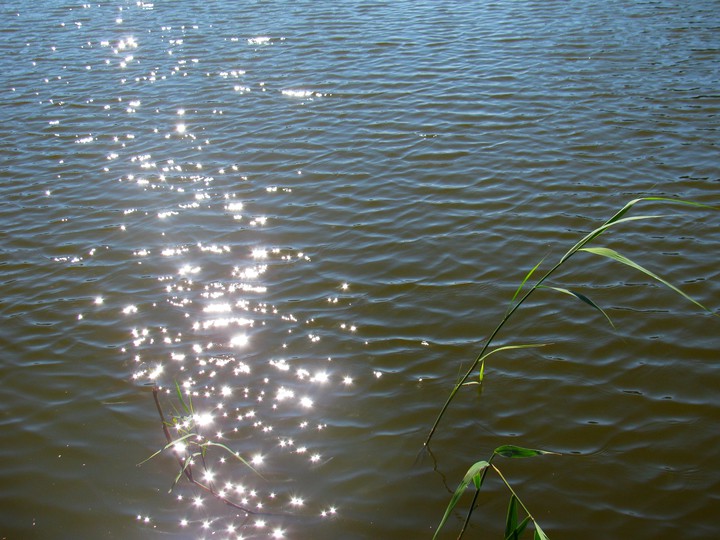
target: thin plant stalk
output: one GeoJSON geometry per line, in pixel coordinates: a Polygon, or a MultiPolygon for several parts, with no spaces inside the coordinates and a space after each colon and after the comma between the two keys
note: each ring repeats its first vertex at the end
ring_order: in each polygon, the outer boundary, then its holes
{"type": "MultiPolygon", "coordinates": [[[[467,529],[475,506],[478,498],[479,498],[480,490],[476,490],[472,499],[471,504],[465,519],[461,529],[457,537],[458,539],[461,539],[467,529]]],[[[485,474],[487,469],[482,473],[485,474]]]]}

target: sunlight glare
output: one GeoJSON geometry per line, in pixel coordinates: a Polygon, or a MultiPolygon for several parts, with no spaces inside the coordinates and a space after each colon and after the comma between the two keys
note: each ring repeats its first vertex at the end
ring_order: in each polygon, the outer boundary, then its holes
{"type": "Polygon", "coordinates": [[[267,250],[262,248],[256,248],[252,250],[251,254],[253,258],[258,259],[263,259],[267,258],[268,254],[267,250]]]}
{"type": "Polygon", "coordinates": [[[324,372],[316,372],[314,376],[314,377],[310,380],[314,382],[325,383],[329,381],[329,376],[326,372],[322,371],[324,372]]]}
{"type": "Polygon", "coordinates": [[[206,412],[204,413],[196,413],[193,417],[195,424],[200,427],[207,426],[213,422],[213,417],[211,413],[206,412]]]}
{"type": "Polygon", "coordinates": [[[243,334],[240,334],[233,337],[230,342],[230,346],[233,347],[239,347],[247,345],[247,344],[249,340],[248,336],[243,334]]]}
{"type": "Polygon", "coordinates": [[[313,405],[313,400],[308,397],[302,397],[300,401],[300,405],[303,407],[307,408],[311,408],[313,405]]]}

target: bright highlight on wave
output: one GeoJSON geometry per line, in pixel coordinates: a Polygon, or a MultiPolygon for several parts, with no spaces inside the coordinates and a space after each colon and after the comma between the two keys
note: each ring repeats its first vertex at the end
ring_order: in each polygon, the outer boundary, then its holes
{"type": "MultiPolygon", "coordinates": [[[[311,262],[304,252],[260,247],[231,250],[229,244],[194,242],[181,245],[138,247],[132,252],[148,266],[160,263],[177,269],[158,276],[174,322],[137,322],[131,333],[133,346],[137,349],[134,379],[150,381],[158,387],[178,379],[177,390],[167,389],[162,396],[172,401],[173,427],[166,452],[192,469],[194,481],[205,486],[203,494],[178,494],[178,501],[185,505],[182,511],[193,513],[177,520],[184,530],[195,528],[200,535],[221,534],[233,529],[233,538],[250,533],[249,527],[260,528],[264,537],[283,538],[291,534],[269,519],[238,523],[236,517],[222,516],[222,510],[209,519],[196,515],[209,513],[214,498],[248,512],[312,513],[330,517],[331,511],[312,508],[312,501],[286,491],[265,493],[262,488],[270,483],[248,472],[247,466],[256,472],[271,473],[270,464],[286,467],[285,459],[298,459],[313,472],[332,459],[325,457],[319,439],[330,424],[317,416],[325,413],[317,391],[334,383],[341,389],[354,383],[352,377],[334,372],[332,358],[291,352],[293,344],[305,347],[320,347],[320,334],[327,340],[356,329],[339,320],[323,329],[314,318],[299,318],[257,297],[268,290],[260,280],[278,264],[285,266],[311,262]],[[249,347],[251,334],[236,331],[237,327],[253,328],[253,339],[265,339],[265,329],[277,324],[290,330],[279,345],[286,357],[267,358],[249,347]],[[152,347],[169,347],[160,356],[166,363],[157,361],[152,347]],[[225,269],[216,262],[226,262],[225,269]]],[[[143,304],[143,317],[157,317],[163,308],[159,302],[151,307],[143,304]]],[[[201,197],[188,193],[191,199],[213,202],[205,189],[201,197]]],[[[224,196],[217,208],[225,216],[227,202],[224,196]]],[[[129,306],[123,311],[129,316],[136,314],[137,307],[129,306]]],[[[336,283],[328,285],[330,291],[344,288],[336,283]]],[[[187,481],[182,473],[176,481],[187,481]]]]}
{"type": "Polygon", "coordinates": [[[254,259],[265,259],[268,257],[268,253],[266,249],[262,248],[256,248],[252,250],[251,254],[254,259]]]}
{"type": "Polygon", "coordinates": [[[308,97],[313,95],[313,91],[303,90],[283,90],[281,94],[292,97],[308,97]]]}
{"type": "MultiPolygon", "coordinates": [[[[120,306],[124,314],[133,318],[130,344],[135,350],[133,379],[153,384],[166,408],[168,443],[161,451],[192,471],[192,481],[181,470],[175,483],[196,484],[197,489],[178,489],[176,498],[183,506],[175,526],[208,538],[212,535],[238,537],[260,533],[265,537],[280,538],[293,535],[274,518],[237,521],[244,510],[250,519],[253,512],[319,515],[311,500],[287,491],[288,487],[254,474],[273,476],[272,464],[281,468],[303,466],[313,474],[331,459],[322,447],[322,439],[332,423],[320,416],[327,413],[325,398],[333,383],[346,394],[352,378],[334,372],[330,358],[307,349],[322,346],[320,337],[329,342],[344,329],[355,330],[339,320],[326,326],[304,315],[300,318],[267,301],[264,276],[279,267],[288,268],[313,262],[306,251],[263,246],[266,208],[254,208],[255,200],[240,201],[239,193],[209,189],[214,178],[188,173],[201,167],[200,160],[194,157],[182,163],[141,152],[130,161],[142,171],[123,174],[128,186],[143,191],[166,189],[182,201],[161,200],[163,206],[148,213],[137,202],[122,214],[131,231],[132,220],[158,216],[163,227],[181,222],[191,209],[202,208],[237,227],[239,217],[245,231],[239,244],[235,238],[174,239],[161,246],[148,239],[130,250],[144,273],[158,269],[156,280],[167,301],[120,306]],[[282,358],[249,346],[273,336],[282,358]],[[216,498],[235,508],[233,516],[211,509],[216,498]]],[[[222,170],[221,175],[240,174],[238,166],[202,162],[202,168],[222,170]]],[[[336,294],[336,306],[346,299],[346,287],[337,282],[329,283],[326,294],[336,294]]],[[[207,144],[189,135],[169,140],[207,144]]],[[[269,192],[289,193],[293,190],[281,186],[269,192]]],[[[90,299],[99,307],[103,302],[99,295],[90,299]]],[[[184,111],[179,110],[175,121],[184,120],[184,111]]],[[[237,177],[249,184],[247,176],[237,177]]]]}
{"type": "Polygon", "coordinates": [[[286,89],[282,91],[282,95],[294,98],[301,98],[324,97],[325,94],[317,92],[311,90],[295,89],[286,89]]]}
{"type": "Polygon", "coordinates": [[[247,40],[248,44],[255,45],[265,45],[270,44],[271,40],[271,38],[266,36],[257,36],[259,37],[250,38],[247,40]]]}
{"type": "Polygon", "coordinates": [[[197,426],[202,427],[208,426],[213,423],[214,419],[212,414],[208,412],[204,412],[202,413],[197,413],[193,416],[193,420],[197,426]]]}
{"type": "Polygon", "coordinates": [[[247,345],[247,344],[249,340],[248,336],[243,334],[241,334],[233,337],[230,342],[230,346],[233,347],[241,347],[247,345]]]}

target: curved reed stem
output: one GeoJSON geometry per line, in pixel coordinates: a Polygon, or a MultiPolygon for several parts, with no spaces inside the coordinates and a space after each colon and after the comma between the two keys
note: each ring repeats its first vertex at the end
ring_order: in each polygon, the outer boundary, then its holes
{"type": "MultiPolygon", "coordinates": [[[[519,308],[544,282],[575,254],[610,228],[616,225],[627,222],[665,217],[661,215],[648,215],[624,217],[636,204],[645,201],[672,203],[717,210],[717,208],[689,201],[659,197],[643,197],[632,200],[601,225],[582,238],[565,253],[554,266],[543,275],[520,299],[516,301],[525,283],[540,264],[536,265],[527,275],[520,285],[511,302],[515,302],[507,312],[485,342],[479,354],[461,379],[453,388],[435,420],[422,446],[427,447],[435,433],[439,424],[458,391],[488,354],[488,350],[496,337],[508,321],[519,308]]],[[[648,271],[626,259],[614,258],[619,261],[639,269],[654,278],[669,286],[674,290],[708,311],[706,308],[660,278],[648,271]]]]}

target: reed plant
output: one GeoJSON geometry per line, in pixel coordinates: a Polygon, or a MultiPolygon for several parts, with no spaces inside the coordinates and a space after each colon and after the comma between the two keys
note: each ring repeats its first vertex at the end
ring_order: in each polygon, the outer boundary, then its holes
{"type": "MultiPolygon", "coordinates": [[[[630,201],[611,217],[583,237],[565,252],[555,264],[535,279],[545,259],[541,260],[529,270],[518,286],[503,317],[485,341],[478,355],[464,374],[455,384],[435,420],[424,442],[424,448],[428,449],[431,441],[447,410],[461,388],[469,384],[482,384],[484,379],[485,363],[490,356],[503,351],[541,347],[547,344],[516,344],[493,348],[494,342],[508,322],[525,302],[539,290],[549,290],[574,297],[596,310],[614,327],[613,323],[606,311],[585,294],[568,288],[546,285],[547,280],[579,253],[587,253],[614,261],[639,271],[674,291],[703,310],[715,315],[710,310],[678,288],[655,273],[614,250],[603,246],[591,246],[599,237],[617,226],[637,221],[658,219],[668,216],[660,214],[628,215],[637,204],[644,202],[681,205],[716,210],[718,208],[690,201],[660,197],[644,197],[630,201]],[[477,372],[477,381],[470,382],[470,378],[477,372]]],[[[512,446],[502,446],[494,451],[490,459],[477,462],[470,467],[453,495],[435,534],[436,538],[466,488],[472,483],[477,490],[459,537],[464,533],[476,504],[478,493],[488,471],[492,470],[499,476],[511,493],[505,532],[505,540],[517,539],[529,523],[534,523],[534,540],[547,540],[547,536],[542,530],[493,461],[496,456],[521,458],[553,453],[541,450],[535,450],[512,446]],[[527,516],[518,524],[517,509],[518,503],[523,509],[527,516]]]]}
{"type": "Polygon", "coordinates": [[[498,475],[511,494],[507,512],[504,536],[505,540],[517,540],[532,521],[535,532],[535,540],[548,540],[547,536],[500,470],[493,462],[494,458],[499,456],[507,458],[526,458],[554,453],[548,451],[525,448],[513,445],[504,445],[495,449],[489,459],[476,462],[468,470],[456,489],[449,503],[433,538],[435,540],[466,489],[472,483],[476,489],[473,500],[459,536],[463,535],[468,525],[479,495],[482,486],[487,474],[491,469],[498,475]],[[518,504],[526,514],[522,521],[518,522],[518,504]]]}

